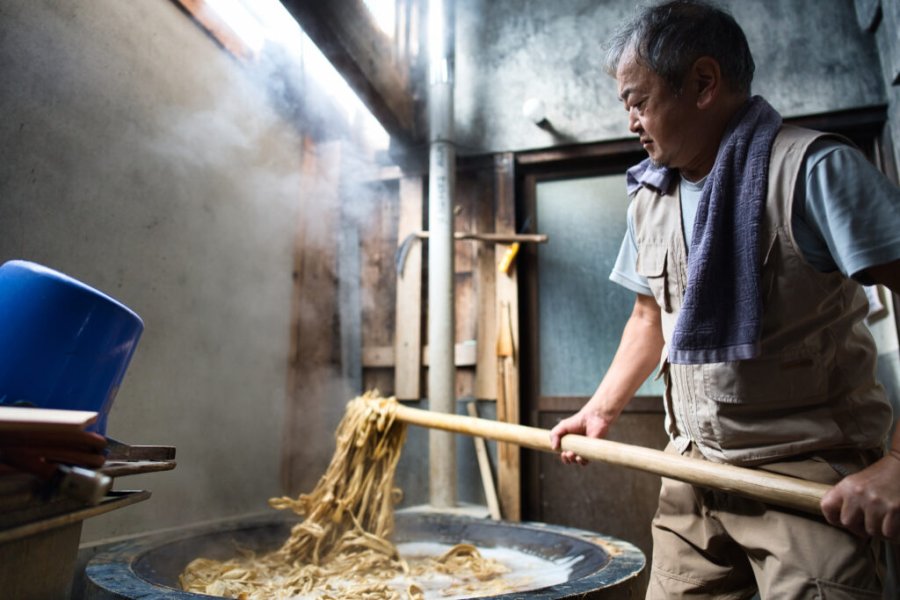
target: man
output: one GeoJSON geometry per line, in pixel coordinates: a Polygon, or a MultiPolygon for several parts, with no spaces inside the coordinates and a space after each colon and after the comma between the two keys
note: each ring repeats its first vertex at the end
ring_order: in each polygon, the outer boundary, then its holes
{"type": "MultiPolygon", "coordinates": [[[[835,485],[821,502],[825,520],[664,478],[653,528],[654,549],[648,598],[697,597],[750,598],[758,589],[763,598],[881,598],[878,551],[881,539],[900,542],[900,427],[886,454],[883,443],[893,417],[882,387],[874,380],[875,345],[862,323],[867,304],[860,283],[880,283],[900,293],[900,191],[873,169],[857,151],[829,136],[783,125],[777,111],[749,91],[755,66],[743,31],[729,15],[700,1],[678,0],[645,10],[615,38],[608,60],[630,123],[650,157],[627,174],[634,198],[629,208],[628,230],[611,279],[637,292],[635,305],[610,368],[586,406],[550,431],[554,448],[568,432],[602,438],[640,385],[658,365],[665,380],[666,428],[671,440],[667,452],[761,469],[835,485]]],[[[582,457],[563,451],[562,462],[584,464],[582,457]]]]}

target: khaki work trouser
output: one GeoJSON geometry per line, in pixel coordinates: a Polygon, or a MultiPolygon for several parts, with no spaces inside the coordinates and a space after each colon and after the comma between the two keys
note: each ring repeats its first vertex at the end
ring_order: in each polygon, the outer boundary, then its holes
{"type": "MultiPolygon", "coordinates": [[[[653,600],[680,598],[701,598],[738,599],[751,598],[758,590],[763,600],[815,599],[880,600],[883,583],[879,562],[880,544],[857,537],[843,529],[829,525],[821,518],[775,507],[722,492],[718,492],[663,478],[658,510],[653,522],[652,569],[646,599],[653,600]]],[[[845,475],[861,469],[875,458],[855,450],[824,458],[815,458],[765,465],[763,469],[823,483],[834,484],[845,475]]],[[[694,458],[703,458],[692,446],[686,453],[694,458]]],[[[671,445],[665,451],[677,452],[671,445]]]]}

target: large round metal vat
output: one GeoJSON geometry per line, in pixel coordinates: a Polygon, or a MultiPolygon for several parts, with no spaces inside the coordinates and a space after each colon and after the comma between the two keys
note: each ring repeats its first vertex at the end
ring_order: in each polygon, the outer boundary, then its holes
{"type": "MultiPolygon", "coordinates": [[[[473,544],[480,549],[506,549],[535,557],[564,568],[563,580],[529,590],[488,597],[496,600],[568,598],[629,598],[635,578],[645,565],[645,556],[632,544],[593,532],[537,523],[509,523],[439,513],[401,512],[396,515],[395,542],[402,547],[403,543],[473,544]]],[[[111,547],[91,560],[86,569],[86,598],[93,600],[121,599],[168,600],[207,599],[212,597],[178,590],[178,577],[188,562],[200,556],[222,560],[235,556],[237,547],[264,552],[278,548],[289,536],[290,527],[296,520],[277,514],[272,516],[151,536],[111,547]]]]}

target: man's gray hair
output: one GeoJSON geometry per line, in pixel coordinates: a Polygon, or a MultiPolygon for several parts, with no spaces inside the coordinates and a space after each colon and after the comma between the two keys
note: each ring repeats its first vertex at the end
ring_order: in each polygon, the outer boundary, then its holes
{"type": "Polygon", "coordinates": [[[606,61],[606,70],[614,77],[624,53],[633,48],[638,61],[663,78],[676,93],[681,93],[687,73],[698,58],[708,56],[719,62],[723,78],[736,92],[749,94],[755,66],[744,32],[731,15],[711,4],[700,0],[675,0],[645,8],[630,22],[620,29],[611,41],[606,61]]]}

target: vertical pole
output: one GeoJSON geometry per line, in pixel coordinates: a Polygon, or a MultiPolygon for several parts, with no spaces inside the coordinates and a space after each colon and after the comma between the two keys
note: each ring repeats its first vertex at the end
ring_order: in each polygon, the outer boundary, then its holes
{"type": "MultiPolygon", "coordinates": [[[[453,208],[456,155],[454,141],[453,84],[453,25],[452,0],[429,0],[429,87],[428,102],[430,151],[429,174],[428,307],[428,337],[429,353],[428,387],[429,405],[432,411],[456,414],[454,344],[454,263],[453,208]]],[[[438,509],[456,506],[456,451],[454,433],[441,431],[429,431],[429,503],[438,509]]]]}

